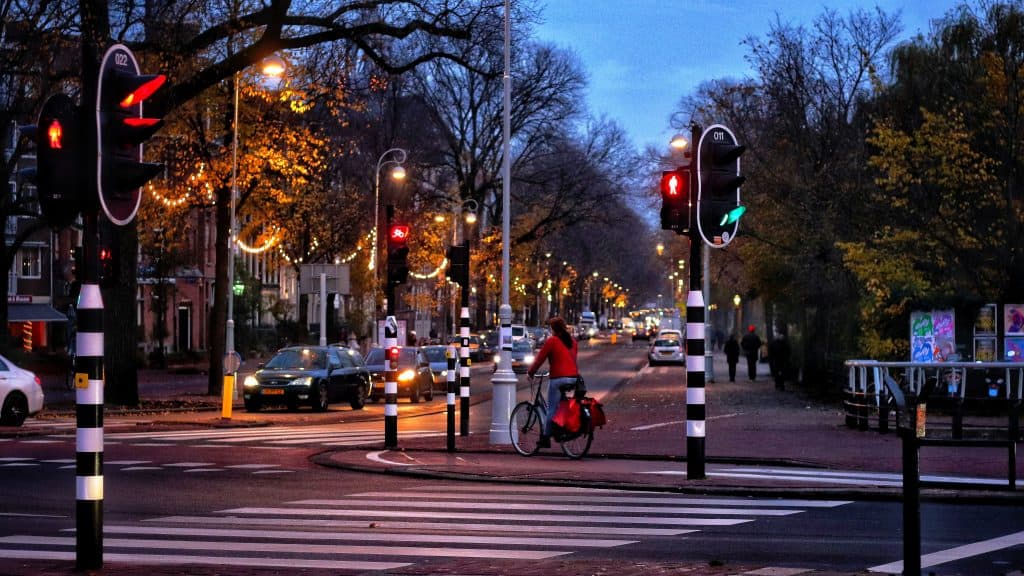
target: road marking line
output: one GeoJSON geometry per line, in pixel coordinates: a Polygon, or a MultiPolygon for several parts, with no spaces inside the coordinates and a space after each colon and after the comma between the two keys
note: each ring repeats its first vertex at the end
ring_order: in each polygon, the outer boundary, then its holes
{"type": "MultiPolygon", "coordinates": [[[[530,550],[526,549],[510,550],[481,548],[417,547],[377,545],[320,545],[305,543],[290,544],[265,542],[253,543],[218,541],[207,541],[104,538],[104,549],[123,548],[167,549],[196,551],[205,550],[225,552],[248,552],[256,550],[262,552],[316,554],[367,554],[389,556],[488,558],[520,560],[540,560],[571,554],[572,550],[530,550]]],[[[70,537],[55,537],[14,535],[0,538],[0,544],[75,546],[75,539],[70,537]]]]}
{"type": "MultiPolygon", "coordinates": [[[[780,506],[826,508],[836,507],[849,504],[853,501],[789,499],[771,499],[757,500],[741,498],[705,498],[681,496],[677,497],[656,497],[640,495],[632,496],[588,496],[587,503],[627,503],[662,504],[678,504],[724,506],[749,506],[753,507],[770,506],[780,506]]],[[[549,494],[507,494],[500,497],[505,501],[565,501],[565,495],[556,491],[549,494]]],[[[402,495],[414,498],[453,499],[464,499],[466,495],[429,492],[402,491],[402,495]]],[[[393,497],[395,493],[383,492],[365,492],[352,495],[359,498],[384,498],[393,497]]]]}
{"type": "Polygon", "coordinates": [[[703,518],[681,517],[639,516],[583,516],[565,517],[565,515],[482,513],[453,512],[445,510],[437,510],[420,512],[407,510],[313,509],[262,507],[245,507],[218,511],[224,514],[236,514],[298,516],[357,517],[370,518],[409,518],[481,520],[498,521],[527,521],[584,524],[596,523],[603,524],[627,524],[685,526],[731,526],[751,522],[753,518],[703,518]]]}
{"type": "MultiPolygon", "coordinates": [[[[111,533],[125,534],[179,536],[205,536],[232,539],[236,538],[275,539],[287,540],[292,539],[338,541],[355,540],[366,542],[367,532],[318,532],[310,531],[276,530],[222,529],[211,528],[111,525],[105,525],[104,530],[111,533]]],[[[577,546],[591,548],[614,547],[637,543],[637,540],[620,540],[571,537],[563,539],[554,538],[550,536],[536,537],[474,536],[443,534],[403,534],[400,539],[404,543],[440,543],[488,545],[541,546],[577,546]]],[[[373,534],[382,534],[378,526],[373,534]]],[[[73,527],[61,531],[66,532],[74,532],[73,527]]]]}
{"type": "MultiPolygon", "coordinates": [[[[192,525],[226,525],[241,524],[245,526],[278,526],[291,529],[302,527],[333,528],[366,528],[368,524],[366,520],[355,520],[288,518],[248,516],[244,517],[234,516],[217,517],[195,516],[172,516],[145,520],[143,522],[182,523],[192,525]]],[[[535,533],[538,528],[533,524],[480,523],[413,522],[386,520],[378,520],[374,522],[377,529],[450,531],[454,529],[469,531],[499,532],[522,532],[535,533]]],[[[601,526],[589,526],[586,531],[592,535],[633,536],[653,536],[666,537],[692,533],[698,531],[692,529],[601,526]]],[[[553,533],[578,531],[580,526],[545,524],[544,529],[553,533]]]]}
{"type": "MultiPolygon", "coordinates": [[[[104,552],[104,560],[129,564],[157,564],[168,565],[191,564],[231,566],[273,567],[290,569],[297,568],[364,571],[369,570],[391,570],[409,566],[410,563],[332,560],[283,559],[252,557],[225,557],[186,555],[126,554],[104,552]]],[[[59,560],[74,561],[76,557],[74,552],[45,551],[41,550],[13,550],[3,549],[4,557],[15,559],[46,560],[59,560]]]]}
{"type": "MultiPolygon", "coordinates": [[[[1024,531],[1007,535],[927,554],[921,556],[921,569],[945,563],[992,552],[1024,544],[1024,531]]],[[[897,573],[903,573],[903,560],[887,564],[868,568],[870,572],[897,573]]]]}
{"type": "MultiPolygon", "coordinates": [[[[678,507],[656,506],[626,506],[583,504],[571,504],[563,501],[557,508],[562,512],[584,512],[637,513],[656,512],[660,514],[735,515],[766,516],[786,516],[799,513],[799,510],[762,508],[731,508],[686,506],[678,507]]],[[[468,501],[460,503],[398,500],[380,500],[360,499],[358,505],[383,508],[392,507],[423,509],[432,509],[436,508],[455,509],[462,507],[475,510],[489,510],[544,511],[551,510],[547,503],[515,503],[504,501],[468,501]]],[[[351,500],[317,499],[309,499],[288,502],[289,505],[343,507],[351,505],[351,500]]]]}

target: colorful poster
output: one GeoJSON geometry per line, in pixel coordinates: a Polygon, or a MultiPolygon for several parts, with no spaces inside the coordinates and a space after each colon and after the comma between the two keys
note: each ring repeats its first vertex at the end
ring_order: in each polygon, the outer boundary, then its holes
{"type": "Polygon", "coordinates": [[[914,336],[911,341],[911,362],[932,362],[934,359],[933,350],[934,338],[918,336],[914,336]]]}
{"type": "Polygon", "coordinates": [[[974,360],[977,362],[992,362],[996,361],[996,355],[997,341],[995,337],[987,337],[983,338],[974,338],[974,360]]]}
{"type": "Polygon", "coordinates": [[[974,330],[975,336],[981,336],[994,335],[997,333],[996,318],[996,304],[988,304],[981,307],[978,312],[975,323],[974,330]]]}
{"type": "Polygon", "coordinates": [[[917,337],[930,337],[934,335],[931,313],[925,312],[911,312],[911,334],[912,338],[917,337]]]}
{"type": "Polygon", "coordinates": [[[1024,336],[1024,305],[1016,304],[1004,304],[1004,317],[1005,334],[1008,336],[1024,336]]]}
{"type": "Polygon", "coordinates": [[[1008,338],[1010,337],[1004,339],[1004,359],[1008,362],[1024,362],[1024,337],[1020,337],[1008,338]]]}
{"type": "Polygon", "coordinates": [[[956,360],[955,331],[955,314],[953,310],[940,310],[932,312],[932,322],[934,333],[934,346],[933,357],[935,362],[943,362],[956,360]]]}

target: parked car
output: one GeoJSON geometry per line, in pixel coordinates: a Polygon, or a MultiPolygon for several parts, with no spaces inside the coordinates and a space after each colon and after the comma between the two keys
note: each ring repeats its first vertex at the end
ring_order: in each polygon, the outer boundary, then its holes
{"type": "Polygon", "coordinates": [[[304,405],[309,405],[316,411],[326,411],[331,402],[347,401],[354,410],[362,409],[370,389],[370,374],[360,355],[355,351],[347,348],[332,346],[292,346],[280,350],[265,364],[243,381],[243,397],[246,410],[254,412],[267,405],[283,405],[293,411],[304,405]]]}
{"type": "MultiPolygon", "coordinates": [[[[420,348],[417,354],[417,362],[420,369],[425,368],[429,371],[432,383],[432,390],[443,394],[447,394],[448,378],[448,359],[446,353],[449,346],[437,345],[428,345],[420,348]]],[[[456,354],[455,359],[456,381],[458,381],[459,356],[456,354]]]]}
{"type": "Polygon", "coordinates": [[[685,365],[685,353],[683,339],[673,336],[671,337],[658,337],[652,343],[648,352],[649,365],[656,366],[665,363],[671,363],[685,365]]]}
{"type": "MultiPolygon", "coordinates": [[[[397,387],[397,393],[399,397],[408,396],[412,403],[418,403],[421,397],[430,402],[433,398],[433,380],[429,368],[420,366],[417,357],[417,347],[399,347],[398,370],[396,377],[397,387]]],[[[377,402],[385,397],[385,357],[386,349],[381,347],[371,348],[367,354],[365,360],[372,378],[372,387],[369,397],[370,401],[377,402]]]]}
{"type": "MultiPolygon", "coordinates": [[[[533,362],[535,357],[534,348],[530,339],[526,338],[519,340],[514,340],[512,344],[511,357],[511,365],[513,372],[519,374],[526,373],[533,362]]],[[[496,371],[499,363],[499,356],[495,357],[494,371],[496,371]]]]}
{"type": "Polygon", "coordinates": [[[19,367],[5,357],[0,356],[0,405],[0,425],[7,426],[21,426],[26,418],[41,411],[44,405],[44,394],[40,378],[32,372],[19,367]]]}

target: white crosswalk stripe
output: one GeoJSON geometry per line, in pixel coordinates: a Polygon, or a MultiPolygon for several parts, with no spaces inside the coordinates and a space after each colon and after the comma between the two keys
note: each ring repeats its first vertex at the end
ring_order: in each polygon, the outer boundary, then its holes
{"type": "MultiPolygon", "coordinates": [[[[342,425],[307,426],[256,428],[206,429],[198,430],[109,433],[104,436],[109,441],[136,445],[193,444],[200,443],[205,446],[216,445],[230,446],[240,444],[284,447],[291,446],[351,446],[380,444],[385,440],[383,426],[375,428],[354,428],[342,425]]],[[[444,436],[446,432],[426,429],[399,430],[399,439],[406,439],[444,436]]]]}
{"type": "MultiPolygon", "coordinates": [[[[787,468],[716,466],[707,472],[708,477],[758,479],[778,481],[782,480],[786,481],[820,485],[897,488],[902,486],[902,473],[896,473],[851,471],[833,471],[816,468],[787,468]]],[[[925,474],[919,478],[923,482],[950,484],[996,486],[1005,486],[1009,481],[1004,478],[990,478],[965,476],[935,475],[925,474]]],[[[685,470],[652,470],[638,471],[639,474],[677,476],[686,476],[685,470]]],[[[1024,486],[1024,481],[1017,480],[1018,487],[1024,486]]]]}
{"type": "MultiPolygon", "coordinates": [[[[159,517],[136,523],[113,523],[104,527],[104,558],[108,561],[144,564],[196,564],[220,566],[255,566],[336,570],[392,570],[430,559],[504,559],[534,561],[566,556],[579,551],[629,546],[645,539],[672,538],[697,531],[746,524],[766,516],[792,516],[813,508],[838,507],[849,502],[823,500],[722,498],[640,493],[608,489],[492,485],[484,486],[467,485],[462,494],[438,494],[415,488],[396,493],[364,492],[337,499],[314,499],[287,501],[275,506],[256,506],[225,509],[204,515],[159,517]],[[586,502],[564,513],[566,504],[586,502]]],[[[22,559],[74,559],[74,527],[52,534],[17,534],[0,537],[0,556],[22,559]]]]}

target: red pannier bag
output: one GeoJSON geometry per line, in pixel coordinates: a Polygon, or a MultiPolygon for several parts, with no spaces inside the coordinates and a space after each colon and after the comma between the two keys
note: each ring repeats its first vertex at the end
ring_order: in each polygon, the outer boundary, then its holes
{"type": "Polygon", "coordinates": [[[575,432],[579,430],[580,426],[580,416],[581,410],[580,403],[574,398],[560,400],[556,411],[552,419],[552,422],[568,432],[575,432]]]}
{"type": "Polygon", "coordinates": [[[591,428],[604,426],[607,421],[606,416],[603,409],[603,405],[593,398],[587,397],[582,400],[583,404],[587,407],[590,415],[590,424],[591,428]]]}

